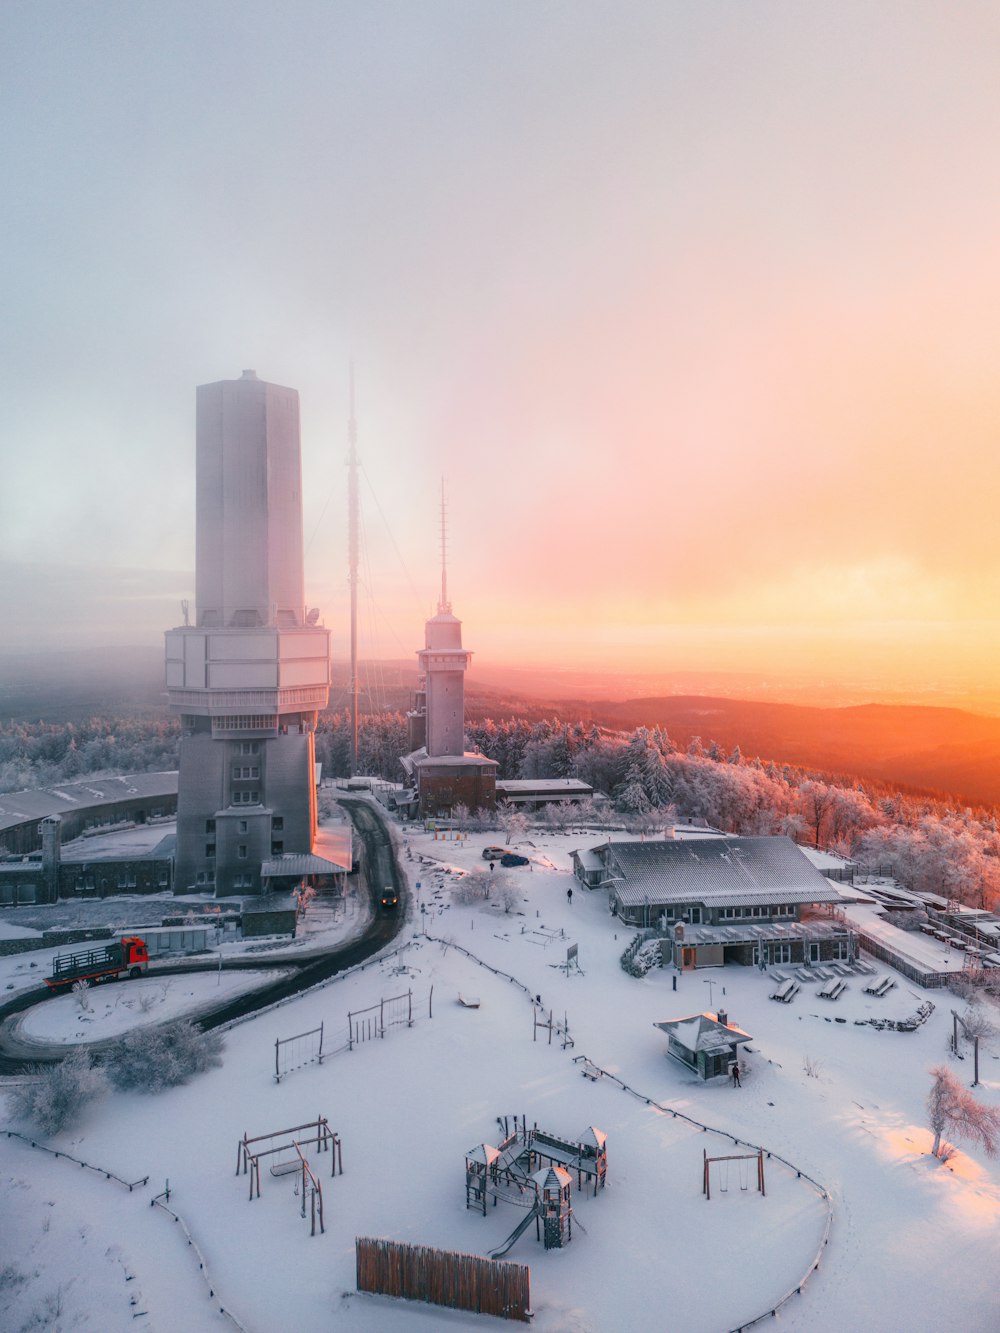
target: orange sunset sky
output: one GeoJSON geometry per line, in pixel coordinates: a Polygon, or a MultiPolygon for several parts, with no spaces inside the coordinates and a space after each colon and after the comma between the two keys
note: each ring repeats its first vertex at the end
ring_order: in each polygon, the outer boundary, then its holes
{"type": "Polygon", "coordinates": [[[436,601],[438,484],[444,474],[449,496],[450,592],[480,669],[514,663],[642,672],[737,671],[919,691],[944,686],[999,693],[1000,187],[1000,11],[990,3],[591,3],[297,3],[204,6],[189,1],[167,6],[6,6],[0,16],[4,236],[0,571],[5,650],[157,642],[194,588],[194,385],[255,371],[301,391],[308,594],[346,653],[346,437],[348,362],[356,363],[366,542],[363,652],[408,658],[436,601]]]}

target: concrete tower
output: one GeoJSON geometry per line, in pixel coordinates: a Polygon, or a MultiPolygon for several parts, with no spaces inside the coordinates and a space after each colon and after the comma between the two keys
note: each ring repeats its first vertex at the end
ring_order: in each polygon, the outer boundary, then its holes
{"type": "Polygon", "coordinates": [[[317,713],[328,701],[329,633],[304,606],[299,403],[296,390],[261,382],[251,370],[238,379],[197,388],[196,620],[166,633],[166,680],[171,707],[182,716],[175,889],[213,888],[218,895],[259,892],[267,886],[267,862],[286,853],[311,853],[316,827],[314,735],[317,713]]]}

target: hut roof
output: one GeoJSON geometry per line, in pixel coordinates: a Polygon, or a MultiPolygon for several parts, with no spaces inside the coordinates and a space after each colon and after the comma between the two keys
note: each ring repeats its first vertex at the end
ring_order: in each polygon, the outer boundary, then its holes
{"type": "Polygon", "coordinates": [[[500,1157],[500,1153],[498,1149],[490,1145],[483,1143],[475,1147],[466,1153],[467,1160],[490,1166],[494,1162],[500,1157]]]}
{"type": "Polygon", "coordinates": [[[703,1013],[695,1016],[653,1024],[673,1038],[688,1051],[718,1051],[753,1040],[751,1035],[731,1024],[722,1024],[711,1014],[703,1013]]]}

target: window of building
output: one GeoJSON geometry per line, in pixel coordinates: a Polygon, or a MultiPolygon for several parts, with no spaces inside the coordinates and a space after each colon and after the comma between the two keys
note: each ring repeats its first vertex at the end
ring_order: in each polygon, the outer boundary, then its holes
{"type": "Polygon", "coordinates": [[[234,887],[238,889],[245,888],[251,888],[253,885],[253,877],[251,874],[243,873],[234,876],[234,887]]]}
{"type": "Polygon", "coordinates": [[[169,886],[169,876],[167,868],[161,868],[159,872],[158,883],[158,887],[165,888],[169,886]]]}
{"type": "Polygon", "coordinates": [[[199,884],[206,884],[206,873],[202,871],[197,872],[196,881],[199,884]]]}
{"type": "Polygon", "coordinates": [[[248,821],[243,819],[238,821],[238,832],[242,834],[246,834],[248,830],[248,821]]]}
{"type": "Polygon", "coordinates": [[[206,844],[205,853],[206,857],[214,857],[216,854],[216,844],[214,842],[206,844]]]}
{"type": "Polygon", "coordinates": [[[122,890],[136,887],[137,882],[136,871],[122,870],[118,876],[118,888],[122,890]]]}
{"type": "Polygon", "coordinates": [[[276,841],[272,840],[271,847],[271,854],[275,856],[283,854],[283,841],[276,841]]]}
{"type": "Polygon", "coordinates": [[[235,766],[232,772],[233,780],[238,781],[259,779],[260,774],[259,766],[235,766]]]}
{"type": "Polygon", "coordinates": [[[213,819],[207,819],[205,827],[206,834],[214,834],[216,830],[216,821],[213,819]]]}
{"type": "Polygon", "coordinates": [[[844,939],[840,939],[833,942],[833,951],[832,955],[835,960],[846,960],[849,955],[849,948],[848,941],[844,939]]]}
{"type": "Polygon", "coordinates": [[[242,755],[255,755],[259,754],[260,747],[259,742],[253,741],[245,741],[239,743],[238,749],[238,753],[242,755]]]}
{"type": "Polygon", "coordinates": [[[283,831],[283,817],[278,816],[274,816],[272,820],[272,829],[274,832],[283,831]]]}
{"type": "Polygon", "coordinates": [[[786,964],[791,962],[791,944],[786,942],[784,943],[775,943],[773,946],[773,952],[774,956],[773,960],[775,964],[786,964]]]}
{"type": "Polygon", "coordinates": [[[232,802],[234,805],[245,804],[259,804],[259,790],[235,791],[232,796],[232,802]]]}
{"type": "Polygon", "coordinates": [[[237,850],[238,859],[246,859],[248,855],[248,848],[246,844],[239,844],[237,850]]]}

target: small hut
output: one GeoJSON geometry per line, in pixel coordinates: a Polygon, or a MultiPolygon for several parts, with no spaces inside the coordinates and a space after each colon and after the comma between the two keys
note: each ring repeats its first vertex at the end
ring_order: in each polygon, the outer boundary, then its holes
{"type": "Polygon", "coordinates": [[[560,1248],[571,1240],[572,1220],[572,1178],[569,1172],[558,1166],[548,1166],[537,1171],[531,1178],[536,1190],[538,1215],[541,1219],[545,1249],[560,1248]]]}
{"type": "Polygon", "coordinates": [[[704,1080],[727,1073],[738,1057],[739,1046],[752,1040],[751,1035],[729,1022],[726,1015],[703,1013],[694,1016],[653,1024],[668,1035],[668,1053],[704,1080]]]}

